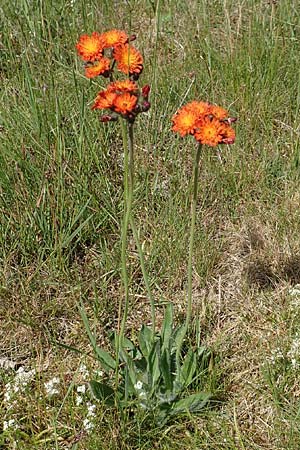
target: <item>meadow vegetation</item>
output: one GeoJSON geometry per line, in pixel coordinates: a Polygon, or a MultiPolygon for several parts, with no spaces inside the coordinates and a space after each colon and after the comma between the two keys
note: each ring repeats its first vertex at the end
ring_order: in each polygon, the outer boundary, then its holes
{"type": "MultiPolygon", "coordinates": [[[[299,149],[300,117],[300,18],[298,1],[237,0],[217,1],[179,0],[77,1],[5,0],[1,6],[1,20],[0,229],[0,449],[37,449],[128,450],[133,449],[296,450],[300,448],[300,334],[299,149]],[[133,211],[144,251],[160,325],[168,301],[173,303],[177,323],[184,321],[192,171],[195,144],[193,138],[182,138],[171,132],[171,117],[184,103],[197,99],[222,105],[238,118],[236,144],[204,150],[200,171],[193,270],[193,306],[189,337],[192,344],[197,339],[210,348],[214,356],[205,385],[215,395],[214,407],[199,415],[175,419],[161,429],[152,417],[109,409],[92,398],[85,382],[92,376],[100,380],[103,375],[95,360],[78,307],[82,303],[100,347],[109,347],[109,332],[115,329],[121,288],[121,262],[120,223],[123,213],[123,153],[121,128],[118,123],[103,124],[91,107],[99,90],[105,87],[104,79],[86,79],[74,46],[81,34],[118,28],[137,35],[138,47],[144,58],[143,83],[151,85],[151,108],[135,122],[135,186],[133,211]]],[[[131,301],[126,334],[134,340],[142,324],[150,321],[151,313],[134,240],[129,239],[131,301]]]]}

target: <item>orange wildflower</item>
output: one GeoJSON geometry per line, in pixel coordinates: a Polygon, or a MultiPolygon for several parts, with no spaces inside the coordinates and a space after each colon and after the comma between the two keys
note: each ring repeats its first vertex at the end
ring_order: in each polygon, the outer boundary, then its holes
{"type": "Polygon", "coordinates": [[[113,47],[117,45],[124,44],[128,42],[128,38],[127,34],[123,31],[121,30],[113,29],[102,34],[101,37],[103,42],[104,48],[106,48],[113,47]]]}
{"type": "Polygon", "coordinates": [[[108,109],[112,108],[115,99],[117,95],[116,93],[105,90],[106,91],[100,91],[97,96],[93,106],[92,105],[92,109],[108,109]]]}
{"type": "Polygon", "coordinates": [[[190,108],[182,107],[172,118],[173,125],[172,130],[178,132],[182,136],[184,136],[188,134],[192,134],[194,133],[196,124],[199,118],[197,114],[198,113],[195,113],[193,109],[188,109],[190,108]]]}
{"type": "Polygon", "coordinates": [[[216,118],[216,119],[223,120],[227,118],[228,116],[228,111],[225,109],[219,106],[215,105],[210,105],[210,114],[216,118]]]}
{"type": "Polygon", "coordinates": [[[224,128],[222,143],[227,144],[233,144],[235,140],[235,130],[227,124],[225,124],[225,130],[224,128]]]}
{"type": "Polygon", "coordinates": [[[228,125],[222,122],[215,118],[211,118],[207,116],[199,120],[197,124],[197,128],[194,134],[195,139],[202,144],[205,144],[211,146],[215,146],[219,144],[224,142],[224,138],[228,133],[228,125]]]}
{"type": "Polygon", "coordinates": [[[211,105],[207,102],[199,101],[193,101],[191,102],[186,104],[183,108],[187,110],[192,111],[199,116],[202,115],[206,115],[209,113],[211,105]]]}
{"type": "Polygon", "coordinates": [[[105,75],[110,69],[110,60],[107,58],[101,58],[100,60],[96,61],[96,62],[93,66],[89,66],[85,67],[85,76],[88,78],[93,78],[100,75],[105,75]]]}
{"type": "Polygon", "coordinates": [[[100,33],[94,32],[90,35],[84,35],[80,36],[78,43],[76,45],[77,52],[84,61],[93,61],[98,60],[102,57],[103,53],[103,44],[100,33]]]}
{"type": "Polygon", "coordinates": [[[119,45],[114,48],[113,56],[117,63],[117,69],[122,72],[126,74],[140,74],[143,68],[143,60],[142,56],[139,51],[132,46],[127,44],[123,45],[119,45]]]}
{"type": "Polygon", "coordinates": [[[127,92],[117,95],[115,93],[115,97],[113,103],[113,107],[116,112],[125,115],[133,111],[137,103],[137,97],[127,92]]]}
{"type": "Polygon", "coordinates": [[[110,91],[114,92],[118,92],[122,93],[126,92],[131,93],[135,93],[138,91],[138,87],[137,83],[128,79],[124,80],[115,82],[110,84],[107,89],[110,91]]]}

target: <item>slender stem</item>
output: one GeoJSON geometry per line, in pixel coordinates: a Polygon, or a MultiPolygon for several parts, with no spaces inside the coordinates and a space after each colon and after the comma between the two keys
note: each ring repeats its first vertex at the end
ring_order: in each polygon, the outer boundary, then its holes
{"type": "Polygon", "coordinates": [[[185,327],[187,331],[191,316],[192,302],[192,261],[193,257],[194,235],[195,231],[196,211],[197,198],[198,188],[198,182],[199,164],[201,153],[202,146],[203,145],[199,144],[197,150],[194,162],[193,190],[193,194],[191,204],[191,218],[190,237],[189,248],[188,267],[187,272],[188,280],[187,303],[187,307],[185,327]]]}
{"type": "MultiPolygon", "coordinates": [[[[115,380],[116,382],[116,391],[118,390],[119,376],[119,360],[120,350],[123,344],[125,326],[128,314],[129,302],[129,281],[127,265],[127,251],[128,229],[131,213],[133,194],[133,185],[132,172],[130,169],[130,153],[128,147],[128,143],[126,126],[122,119],[121,124],[123,141],[124,157],[124,209],[121,232],[121,269],[124,292],[124,305],[120,296],[118,311],[118,317],[117,332],[115,336],[116,362],[115,380]],[[123,307],[123,314],[122,311],[122,305],[123,307]]],[[[117,397],[116,399],[116,407],[117,405],[117,397]]]]}
{"type": "Polygon", "coordinates": [[[124,153],[124,213],[122,225],[121,252],[121,260],[122,276],[124,291],[124,299],[125,297],[122,319],[121,318],[121,302],[119,303],[118,326],[119,338],[121,342],[124,336],[125,324],[127,319],[129,303],[129,280],[127,266],[127,251],[128,229],[131,213],[133,194],[133,184],[131,164],[130,157],[131,159],[128,143],[126,125],[122,122],[122,129],[124,153]]]}
{"type": "MultiPolygon", "coordinates": [[[[130,223],[133,233],[138,252],[144,281],[150,302],[151,307],[151,311],[152,331],[154,337],[155,331],[155,307],[154,298],[152,294],[147,270],[146,270],[144,254],[140,243],[139,238],[138,232],[135,224],[133,214],[130,217],[130,223]]],[[[133,185],[134,173],[134,155],[133,148],[134,150],[133,129],[133,124],[129,124],[129,171],[131,179],[133,185]]]]}
{"type": "Polygon", "coordinates": [[[193,177],[193,192],[191,202],[191,217],[190,234],[189,251],[188,262],[187,275],[188,279],[187,298],[187,303],[186,318],[182,333],[179,339],[178,344],[176,351],[176,358],[177,370],[180,371],[181,365],[180,366],[181,353],[183,341],[187,332],[191,316],[192,304],[192,263],[193,255],[194,237],[195,231],[196,213],[196,209],[198,188],[198,184],[199,164],[201,153],[202,145],[198,144],[197,150],[194,162],[193,177]]]}
{"type": "MultiPolygon", "coordinates": [[[[121,257],[123,281],[125,293],[124,309],[121,324],[120,333],[121,339],[123,339],[126,321],[127,320],[129,303],[129,284],[127,266],[126,264],[127,260],[127,249],[128,227],[129,223],[131,220],[131,213],[133,197],[133,151],[131,141],[131,139],[128,140],[127,131],[125,123],[122,120],[122,129],[124,152],[124,176],[126,172],[125,185],[124,190],[126,190],[126,209],[123,226],[122,245],[121,257]]],[[[132,124],[129,124],[129,133],[133,134],[132,133],[132,124]]]]}

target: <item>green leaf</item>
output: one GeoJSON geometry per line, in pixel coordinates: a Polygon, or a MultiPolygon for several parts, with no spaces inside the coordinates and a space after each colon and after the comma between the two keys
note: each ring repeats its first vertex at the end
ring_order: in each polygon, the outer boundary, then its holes
{"type": "Polygon", "coordinates": [[[162,348],[163,350],[169,348],[170,338],[172,334],[173,320],[173,304],[169,303],[166,308],[165,313],[165,315],[162,326],[162,330],[161,334],[162,340],[162,348]]]}
{"type": "Polygon", "coordinates": [[[149,383],[151,387],[152,391],[157,387],[156,384],[159,379],[161,374],[160,371],[160,364],[159,366],[160,354],[161,350],[160,345],[160,341],[155,342],[157,343],[153,343],[152,348],[149,354],[148,361],[148,367],[150,378],[149,383]]]}
{"type": "Polygon", "coordinates": [[[165,384],[165,389],[171,391],[172,391],[173,385],[173,381],[174,375],[172,374],[171,365],[171,355],[170,355],[168,350],[164,350],[160,359],[160,365],[161,371],[165,384]]]}
{"type": "Polygon", "coordinates": [[[141,329],[139,333],[139,343],[140,349],[144,357],[147,358],[149,354],[153,340],[153,334],[151,329],[143,324],[141,329]]]}
{"type": "Polygon", "coordinates": [[[187,412],[194,413],[203,410],[208,403],[212,396],[210,393],[204,392],[193,394],[183,399],[174,402],[172,408],[169,413],[169,414],[173,416],[187,412]]]}
{"type": "MultiPolygon", "coordinates": [[[[122,347],[128,350],[135,350],[135,346],[131,340],[124,336],[122,339],[122,347]]],[[[116,337],[119,336],[115,333],[117,332],[111,332],[109,336],[110,341],[115,348],[116,345],[116,337]]]]}
{"type": "Polygon", "coordinates": [[[99,400],[104,401],[107,405],[112,406],[114,405],[115,393],[113,389],[109,386],[103,383],[94,380],[90,380],[89,384],[91,391],[95,398],[99,400]]]}
{"type": "Polygon", "coordinates": [[[179,381],[182,385],[183,388],[188,387],[191,383],[194,377],[195,372],[197,368],[197,357],[195,353],[191,348],[186,355],[179,373],[179,381]]]}
{"type": "Polygon", "coordinates": [[[184,337],[185,331],[185,325],[180,325],[182,326],[177,327],[173,334],[173,336],[174,344],[173,344],[175,349],[177,350],[178,346],[179,346],[181,341],[184,337]]]}
{"type": "Polygon", "coordinates": [[[116,366],[116,362],[115,361],[109,353],[101,349],[97,346],[95,337],[91,331],[89,323],[84,307],[81,305],[79,308],[80,314],[81,316],[87,333],[91,344],[96,355],[103,368],[107,371],[111,370],[115,370],[116,366]]]}

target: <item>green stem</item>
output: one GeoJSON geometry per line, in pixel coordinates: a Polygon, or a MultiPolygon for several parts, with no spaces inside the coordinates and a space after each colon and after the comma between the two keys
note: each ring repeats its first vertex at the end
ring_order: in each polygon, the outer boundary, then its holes
{"type": "Polygon", "coordinates": [[[119,304],[118,324],[119,338],[119,345],[121,345],[124,336],[125,324],[128,316],[129,300],[129,280],[127,266],[127,250],[128,230],[128,226],[130,221],[133,196],[133,174],[131,161],[132,153],[129,148],[128,143],[126,127],[122,120],[122,129],[124,153],[124,213],[122,225],[121,250],[121,261],[122,277],[124,289],[124,299],[125,297],[122,319],[121,318],[121,301],[119,304]]]}
{"type": "Polygon", "coordinates": [[[198,144],[197,150],[194,162],[193,177],[193,192],[191,202],[191,219],[190,232],[189,251],[188,262],[187,275],[188,279],[187,298],[187,305],[186,318],[182,333],[177,345],[176,356],[177,370],[180,371],[181,364],[180,366],[181,353],[183,341],[187,332],[191,316],[192,304],[192,263],[193,255],[194,237],[195,231],[196,213],[196,209],[198,189],[198,183],[199,165],[201,153],[202,145],[198,144]]]}
{"type": "MultiPolygon", "coordinates": [[[[122,280],[124,291],[124,307],[122,301],[122,297],[120,297],[118,309],[118,319],[117,332],[115,335],[116,363],[115,379],[116,385],[115,389],[118,390],[119,376],[119,362],[120,349],[122,348],[125,328],[125,324],[127,319],[129,303],[129,280],[127,266],[127,250],[128,228],[131,211],[133,194],[132,187],[132,182],[129,169],[129,157],[126,128],[122,121],[123,148],[124,150],[124,209],[121,232],[121,266],[122,280]],[[123,313],[122,312],[122,305],[123,307],[123,313]]],[[[116,407],[117,403],[117,396],[116,399],[116,407]]]]}
{"type": "Polygon", "coordinates": [[[191,205],[191,219],[190,238],[189,247],[188,268],[187,272],[188,280],[187,303],[187,309],[185,326],[185,330],[187,331],[191,316],[192,304],[192,265],[193,253],[194,239],[196,216],[196,209],[198,189],[198,184],[199,164],[201,153],[202,146],[203,145],[199,144],[197,150],[194,162],[193,193],[191,205]]]}
{"type": "MultiPolygon", "coordinates": [[[[133,216],[131,214],[130,219],[130,224],[133,234],[139,256],[144,281],[150,302],[151,308],[151,315],[153,338],[155,333],[155,309],[154,298],[151,289],[147,269],[146,271],[145,259],[142,247],[140,243],[138,232],[135,224],[133,216]]],[[[134,146],[133,137],[133,124],[129,124],[129,165],[130,169],[129,170],[131,174],[131,178],[133,181],[134,173],[134,165],[133,144],[134,146]]]]}
{"type": "MultiPolygon", "coordinates": [[[[151,316],[153,336],[155,332],[155,304],[151,289],[147,269],[146,271],[145,259],[141,244],[140,244],[138,232],[135,223],[134,218],[132,214],[130,214],[129,219],[130,224],[133,234],[139,256],[140,263],[144,281],[150,302],[151,308],[151,316]]],[[[128,177],[129,183],[133,192],[134,178],[134,146],[133,127],[133,123],[128,123],[128,141],[127,139],[127,135],[124,122],[123,124],[123,141],[124,145],[128,150],[129,154],[128,163],[128,170],[129,175],[128,177]]]]}

